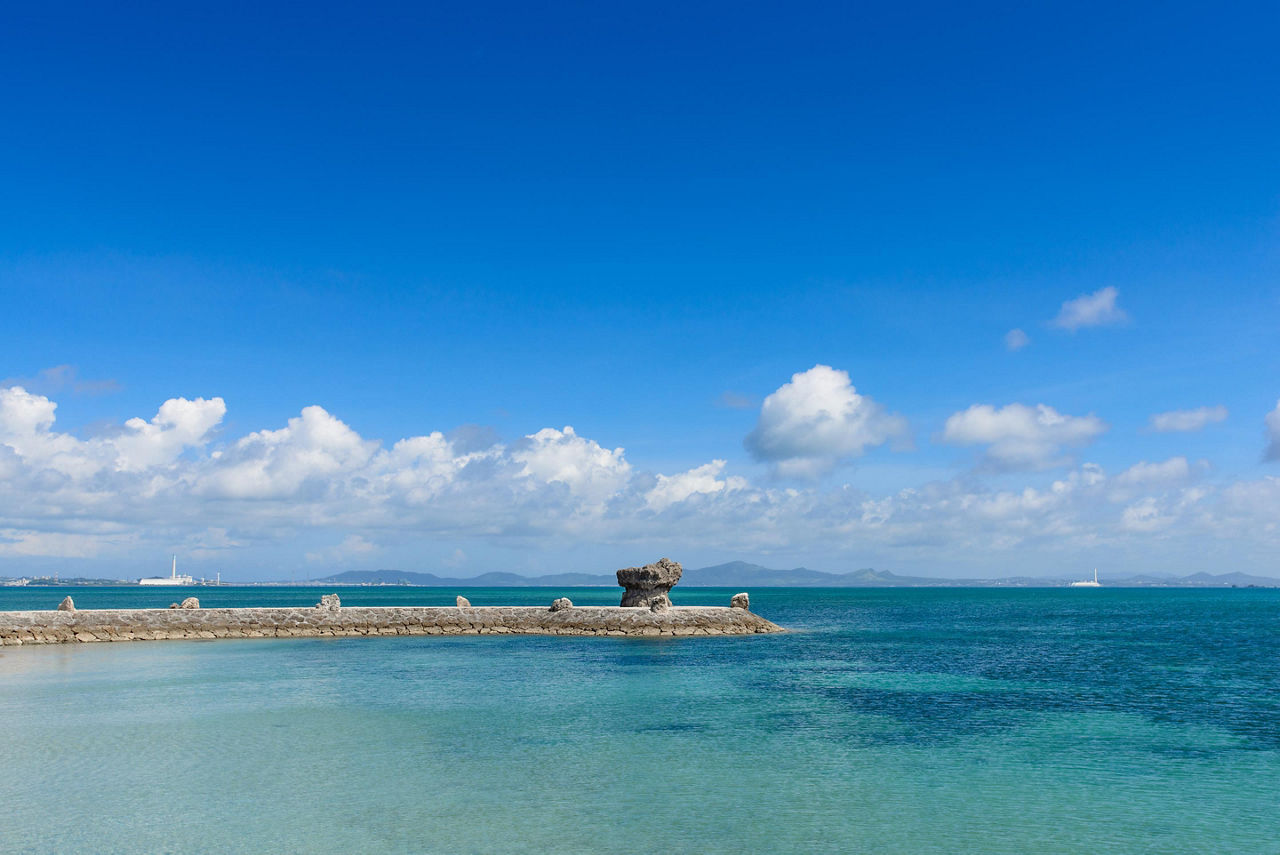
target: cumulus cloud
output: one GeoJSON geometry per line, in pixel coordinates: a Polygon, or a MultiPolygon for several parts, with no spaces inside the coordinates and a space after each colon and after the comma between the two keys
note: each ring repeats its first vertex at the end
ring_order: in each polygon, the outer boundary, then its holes
{"type": "Polygon", "coordinates": [[[747,489],[748,484],[745,479],[738,477],[721,478],[726,464],[725,460],[718,459],[674,476],[656,475],[656,485],[646,492],[644,497],[647,507],[659,512],[698,495],[714,495],[722,492],[747,489]]]}
{"type": "Polygon", "coordinates": [[[543,482],[564,484],[571,494],[596,502],[603,501],[619,490],[629,477],[631,466],[625,459],[623,448],[607,450],[594,441],[578,436],[570,425],[560,430],[545,428],[527,437],[512,450],[511,458],[524,466],[519,474],[543,482]]]}
{"type": "Polygon", "coordinates": [[[166,401],[150,421],[134,417],[113,433],[85,441],[52,430],[57,404],[46,397],[32,393],[19,386],[0,389],[0,445],[6,446],[25,460],[62,475],[82,477],[107,471],[130,472],[172,465],[185,450],[204,446],[225,414],[225,404],[221,398],[187,400],[180,397],[166,401]]]}
{"type": "Polygon", "coordinates": [[[1133,465],[1116,476],[1115,483],[1120,486],[1163,486],[1185,483],[1191,475],[1191,466],[1186,458],[1180,456],[1156,463],[1150,463],[1143,461],[1133,465]]]}
{"type": "Polygon", "coordinates": [[[1004,337],[1004,342],[1007,349],[1013,353],[1027,346],[1030,342],[1030,338],[1021,328],[1015,328],[1006,333],[1004,337]]]}
{"type": "Polygon", "coordinates": [[[1191,432],[1201,430],[1207,425],[1224,421],[1228,416],[1228,409],[1222,406],[1205,407],[1188,410],[1177,410],[1154,414],[1150,417],[1150,429],[1156,432],[1191,432]]]}
{"type": "Polygon", "coordinates": [[[1125,322],[1129,317],[1117,304],[1118,292],[1116,288],[1109,286],[1094,292],[1064,302],[1057,316],[1049,323],[1053,326],[1073,332],[1081,328],[1120,324],[1125,322]]]}
{"type": "MultiPolygon", "coordinates": [[[[462,562],[462,544],[555,554],[569,543],[759,554],[809,550],[866,564],[923,570],[941,565],[978,573],[992,560],[1014,572],[1044,556],[1100,547],[1142,561],[1180,562],[1213,546],[1216,555],[1240,554],[1239,568],[1265,570],[1280,545],[1280,477],[1216,485],[1202,480],[1204,469],[1182,458],[1138,463],[1114,475],[1088,462],[1057,476],[1027,475],[1028,483],[995,490],[975,474],[874,495],[853,488],[787,487],[751,483],[720,458],[671,473],[637,471],[621,448],[609,448],[566,427],[538,430],[512,443],[478,444],[437,431],[385,443],[364,437],[323,407],[308,407],[281,426],[234,437],[220,437],[212,424],[225,410],[218,398],[165,402],[153,416],[85,440],[55,429],[55,403],[22,389],[0,389],[0,551],[8,575],[24,563],[73,558],[120,561],[132,568],[172,551],[237,563],[266,549],[294,548],[293,556],[361,564],[397,544],[462,562]]],[[[989,445],[996,454],[1018,461],[1052,459],[1064,448],[1083,443],[1106,427],[1091,417],[1060,416],[1050,409],[1014,406],[957,412],[951,439],[989,445]]]]}
{"type": "Polygon", "coordinates": [[[1042,404],[1032,407],[1014,402],[998,409],[988,404],[974,405],[963,411],[952,414],[946,421],[942,436],[944,442],[959,445],[986,445],[985,463],[996,469],[1042,469],[1065,465],[1071,461],[1063,453],[1064,448],[1081,446],[1091,442],[1107,430],[1107,425],[1094,415],[1080,417],[1061,414],[1052,407],[1042,404]]]}
{"type": "Polygon", "coordinates": [[[1177,456],[1161,462],[1139,461],[1109,480],[1108,496],[1111,501],[1126,502],[1145,496],[1158,496],[1187,486],[1210,470],[1205,460],[1193,465],[1185,457],[1177,456]]]}
{"type": "Polygon", "coordinates": [[[870,398],[857,393],[847,372],[820,364],[807,371],[794,374],[790,380],[764,400],[756,427],[745,439],[745,447],[757,460],[773,463],[776,473],[785,477],[814,477],[829,471],[840,461],[860,456],[870,447],[908,438],[908,426],[904,417],[886,412],[882,406],[870,398]]]}
{"type": "Polygon", "coordinates": [[[135,417],[125,422],[124,430],[110,440],[117,450],[116,467],[124,471],[136,471],[155,466],[172,464],[185,449],[204,444],[213,428],[220,423],[226,412],[225,404],[221,398],[188,400],[184,398],[167,400],[149,422],[135,417]]]}
{"type": "Polygon", "coordinates": [[[335,476],[355,470],[368,462],[376,450],[376,443],[363,440],[353,430],[318,406],[310,406],[303,409],[299,417],[290,419],[286,427],[275,431],[265,430],[252,433],[217,454],[217,466],[199,483],[199,492],[212,497],[238,499],[279,499],[297,495],[309,486],[324,493],[337,480],[335,476]]]}
{"type": "Polygon", "coordinates": [[[1265,416],[1265,421],[1267,444],[1263,459],[1270,461],[1280,460],[1280,401],[1277,401],[1276,407],[1265,416]]]}

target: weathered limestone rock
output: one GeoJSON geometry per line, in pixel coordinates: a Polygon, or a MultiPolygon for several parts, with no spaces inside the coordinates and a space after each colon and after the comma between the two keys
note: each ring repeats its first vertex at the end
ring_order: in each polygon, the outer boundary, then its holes
{"type": "Polygon", "coordinates": [[[176,603],[172,603],[167,607],[170,609],[177,609],[179,608],[179,604],[175,602],[176,603]]]}
{"type": "Polygon", "coordinates": [[[199,609],[200,607],[199,600],[194,597],[189,597],[184,599],[178,607],[181,609],[199,609]]]}
{"type": "Polygon", "coordinates": [[[682,577],[682,566],[678,563],[662,557],[658,562],[641,567],[621,569],[616,572],[618,584],[626,589],[620,604],[624,607],[653,607],[655,603],[661,602],[664,607],[670,606],[669,591],[682,577]]]}
{"type": "Polygon", "coordinates": [[[57,608],[58,611],[74,612],[76,609],[73,601],[71,597],[67,595],[61,602],[57,608]]]}
{"type": "Polygon", "coordinates": [[[458,608],[466,608],[471,607],[470,601],[466,598],[461,596],[457,596],[456,600],[456,604],[458,608]]]}
{"type": "Polygon", "coordinates": [[[654,598],[650,603],[649,607],[652,612],[662,612],[668,610],[671,606],[669,599],[665,597],[660,598],[654,598]]]}
{"type": "Polygon", "coordinates": [[[748,593],[743,592],[734,595],[731,599],[731,607],[747,610],[750,608],[749,601],[749,597],[748,593]]]}
{"type": "Polygon", "coordinates": [[[554,612],[573,608],[573,602],[568,598],[562,597],[554,600],[549,609],[554,612]]]}
{"type": "Polygon", "coordinates": [[[340,597],[336,594],[326,594],[321,597],[320,601],[316,606],[317,609],[321,609],[329,611],[337,611],[340,607],[340,597]]]}

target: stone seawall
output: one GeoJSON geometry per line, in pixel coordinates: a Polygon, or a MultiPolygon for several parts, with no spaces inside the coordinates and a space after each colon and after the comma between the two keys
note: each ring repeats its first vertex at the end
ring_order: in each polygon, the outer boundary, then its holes
{"type": "Polygon", "coordinates": [[[784,629],[742,608],[708,607],[672,607],[658,612],[645,608],[579,606],[552,611],[544,607],[400,607],[148,609],[0,612],[0,644],[9,645],[184,639],[490,634],[635,636],[708,636],[780,632],[784,629]]]}

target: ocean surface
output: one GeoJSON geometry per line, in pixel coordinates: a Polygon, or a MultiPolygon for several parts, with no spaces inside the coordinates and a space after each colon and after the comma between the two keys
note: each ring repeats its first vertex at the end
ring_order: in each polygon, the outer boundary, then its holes
{"type": "MultiPolygon", "coordinates": [[[[631,853],[857,852],[902,853],[1279,852],[1280,848],[1280,591],[1107,589],[755,589],[753,610],[795,632],[742,638],[404,637],[127,643],[0,648],[0,853],[631,853]]],[[[52,608],[69,593],[80,607],[161,606],[192,593],[206,605],[313,605],[327,588],[0,588],[0,609],[52,608]]],[[[477,605],[546,603],[565,593],[581,604],[616,604],[617,589],[441,589],[337,588],[345,605],[448,604],[461,592],[477,605]]],[[[731,590],[675,589],[677,604],[727,604],[731,590]]]]}

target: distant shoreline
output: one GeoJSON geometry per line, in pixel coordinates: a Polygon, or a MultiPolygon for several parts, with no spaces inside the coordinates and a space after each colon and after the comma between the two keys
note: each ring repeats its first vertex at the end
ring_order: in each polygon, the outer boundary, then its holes
{"type": "MultiPolygon", "coordinates": [[[[154,591],[179,591],[197,589],[242,587],[263,588],[443,588],[617,589],[615,581],[569,582],[552,580],[548,577],[523,577],[521,581],[493,580],[482,576],[473,578],[439,578],[429,581],[344,581],[333,577],[292,582],[283,581],[200,583],[184,586],[143,586],[134,581],[101,579],[29,580],[19,583],[15,580],[0,578],[0,588],[53,588],[98,587],[143,588],[154,591]]],[[[698,582],[695,572],[686,575],[680,588],[733,589],[754,588],[874,589],[927,588],[1024,589],[1068,588],[1073,579],[1016,577],[1003,579],[948,579],[920,577],[866,580],[762,579],[749,577],[698,582]]],[[[1103,577],[1100,587],[1115,589],[1213,589],[1280,588],[1280,580],[1261,577],[1244,577],[1240,574],[1198,574],[1194,577],[1162,579],[1131,576],[1109,580],[1103,577]]]]}

